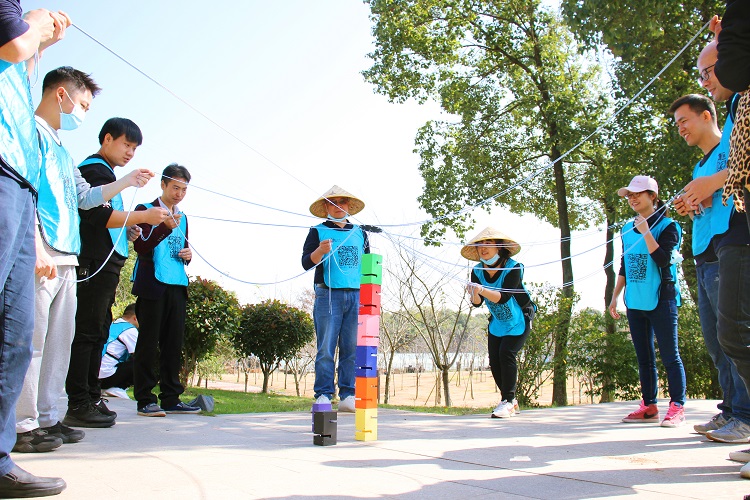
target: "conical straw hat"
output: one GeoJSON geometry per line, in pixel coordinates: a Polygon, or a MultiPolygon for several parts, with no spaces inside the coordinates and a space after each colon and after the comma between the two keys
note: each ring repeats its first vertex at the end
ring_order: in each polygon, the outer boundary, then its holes
{"type": "Polygon", "coordinates": [[[309,210],[314,216],[322,218],[328,218],[328,213],[326,209],[326,199],[335,198],[345,197],[350,199],[349,206],[348,215],[352,216],[360,212],[365,206],[364,202],[358,198],[336,185],[335,185],[322,195],[314,202],[311,205],[309,210]]]}
{"type": "Polygon", "coordinates": [[[498,246],[509,249],[510,256],[514,256],[521,250],[521,246],[514,240],[502,232],[492,227],[487,227],[469,241],[469,243],[462,248],[461,255],[469,260],[476,261],[480,261],[478,250],[476,245],[482,241],[493,240],[503,240],[498,246]]]}

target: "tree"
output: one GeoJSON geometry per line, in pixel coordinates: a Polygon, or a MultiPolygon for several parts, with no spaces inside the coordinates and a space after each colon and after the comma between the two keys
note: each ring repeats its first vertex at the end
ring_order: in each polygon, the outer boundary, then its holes
{"type": "Polygon", "coordinates": [[[384,358],[386,366],[386,374],[384,392],[384,404],[388,404],[390,398],[390,394],[392,378],[393,363],[396,353],[409,346],[414,338],[414,333],[411,327],[407,311],[400,311],[390,312],[383,310],[381,314],[380,334],[380,351],[384,358]]]}
{"type": "Polygon", "coordinates": [[[186,311],[185,335],[183,347],[183,367],[181,373],[181,378],[184,384],[190,375],[195,371],[197,363],[214,350],[219,339],[224,336],[232,335],[237,329],[239,317],[239,304],[234,293],[226,290],[214,281],[196,277],[190,279],[187,291],[188,292],[186,311]]]}
{"type": "Polygon", "coordinates": [[[401,102],[409,98],[436,100],[446,112],[457,117],[453,121],[429,122],[420,129],[416,141],[425,188],[419,199],[424,209],[440,220],[423,227],[423,235],[433,242],[450,227],[461,238],[472,221],[466,207],[500,193],[495,202],[517,213],[531,213],[559,228],[564,301],[559,304],[560,324],[555,336],[554,381],[553,397],[555,404],[567,404],[566,364],[568,328],[574,291],[569,237],[572,229],[585,227],[601,219],[601,215],[586,205],[588,183],[585,158],[579,150],[565,159],[560,157],[596,127],[599,112],[606,104],[599,82],[599,68],[580,57],[575,42],[558,15],[537,0],[369,0],[377,49],[369,56],[375,63],[363,76],[392,101],[401,102]],[[522,189],[505,190],[528,177],[522,189]],[[552,170],[541,168],[552,161],[552,170]]]}
{"type": "Polygon", "coordinates": [[[416,260],[415,256],[402,247],[399,252],[398,265],[391,268],[389,274],[398,286],[398,300],[400,309],[407,312],[406,318],[424,342],[436,368],[440,373],[440,383],[436,383],[436,405],[442,404],[441,387],[445,397],[444,403],[447,408],[451,406],[449,369],[454,365],[469,331],[469,321],[473,309],[460,283],[458,290],[451,276],[437,274],[428,270],[416,260]],[[457,305],[457,309],[450,308],[457,305]]]}
{"type": "Polygon", "coordinates": [[[263,383],[262,392],[267,394],[270,374],[280,361],[294,356],[303,346],[314,338],[314,328],[312,318],[306,312],[276,300],[268,300],[258,304],[247,305],[242,308],[239,328],[233,333],[233,343],[236,349],[244,356],[255,355],[259,360],[263,374],[263,383]]]}

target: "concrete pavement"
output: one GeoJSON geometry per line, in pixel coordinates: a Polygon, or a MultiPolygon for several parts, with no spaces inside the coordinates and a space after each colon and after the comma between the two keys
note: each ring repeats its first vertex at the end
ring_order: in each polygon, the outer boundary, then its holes
{"type": "MultiPolygon", "coordinates": [[[[638,403],[618,403],[524,411],[512,419],[491,419],[484,415],[458,417],[385,410],[379,412],[379,441],[369,442],[354,441],[354,414],[338,414],[338,445],[327,447],[313,446],[309,412],[208,416],[194,415],[169,415],[165,418],[137,417],[134,402],[111,399],[109,406],[118,412],[117,424],[109,429],[86,429],[86,438],[79,443],[65,445],[50,453],[12,455],[19,465],[36,474],[62,476],[69,485],[59,499],[128,499],[132,498],[187,499],[248,499],[379,498],[384,497],[444,499],[481,498],[557,499],[647,497],[651,498],[741,499],[750,492],[750,480],[739,479],[740,464],[728,460],[728,452],[750,446],[714,443],[693,432],[691,425],[708,420],[716,411],[716,401],[690,401],[686,404],[688,424],[675,430],[652,424],[623,424],[618,421],[638,403]]],[[[666,413],[667,403],[661,403],[660,411],[666,413]]]]}

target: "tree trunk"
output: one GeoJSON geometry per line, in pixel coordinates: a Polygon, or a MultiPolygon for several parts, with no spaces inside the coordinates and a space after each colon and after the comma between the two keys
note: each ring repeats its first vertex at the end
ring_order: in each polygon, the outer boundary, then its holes
{"type": "Polygon", "coordinates": [[[246,370],[245,375],[244,392],[247,393],[248,389],[249,371],[248,373],[246,370]]]}
{"type": "Polygon", "coordinates": [[[388,404],[390,399],[390,391],[392,375],[392,369],[393,361],[395,356],[395,352],[393,349],[389,354],[386,370],[384,397],[384,404],[388,404]]]}
{"type": "MultiPolygon", "coordinates": [[[[558,309],[560,321],[554,335],[553,386],[552,404],[559,406],[567,406],[567,354],[569,329],[572,310],[572,299],[574,295],[573,276],[573,271],[571,259],[570,240],[571,231],[568,215],[567,193],[562,161],[558,160],[554,162],[554,171],[558,216],[560,231],[560,252],[563,282],[563,300],[558,309]]],[[[556,159],[560,157],[560,152],[557,146],[552,146],[550,154],[551,158],[556,159]]],[[[553,138],[557,137],[556,124],[552,123],[549,135],[553,138]]]]}
{"type": "MultiPolygon", "coordinates": [[[[608,312],[608,307],[611,302],[616,281],[615,264],[613,261],[614,255],[614,232],[611,227],[615,219],[615,210],[610,203],[605,202],[606,224],[607,224],[606,235],[606,242],[604,263],[606,280],[604,297],[605,339],[605,352],[609,353],[611,349],[611,340],[615,334],[615,322],[608,312]],[[611,263],[613,265],[606,266],[611,263]]],[[[614,401],[614,395],[609,389],[612,383],[609,377],[605,376],[602,381],[603,387],[600,402],[605,403],[614,401]]]]}
{"type": "Polygon", "coordinates": [[[261,369],[263,374],[263,378],[262,393],[268,393],[269,382],[272,371],[272,370],[271,366],[265,366],[261,363],[261,369]]]}
{"type": "Polygon", "coordinates": [[[444,390],[444,398],[445,402],[444,407],[451,407],[452,403],[450,395],[450,382],[449,371],[448,367],[444,365],[441,370],[442,378],[442,382],[444,390]]]}

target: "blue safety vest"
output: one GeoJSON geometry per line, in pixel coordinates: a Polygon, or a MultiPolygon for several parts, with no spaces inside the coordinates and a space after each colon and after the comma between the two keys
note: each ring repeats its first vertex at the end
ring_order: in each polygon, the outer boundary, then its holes
{"type": "MultiPolygon", "coordinates": [[[[714,236],[725,233],[729,229],[729,225],[734,209],[733,200],[730,196],[726,206],[722,203],[722,188],[712,194],[712,206],[704,209],[704,214],[694,216],[693,223],[692,250],[694,255],[699,255],[705,251],[714,236]]],[[[711,153],[709,157],[702,166],[699,161],[693,171],[693,179],[712,175],[727,168],[727,161],[729,153],[731,132],[733,127],[733,121],[730,113],[725,123],[720,143],[711,153]]],[[[736,99],[740,96],[736,94],[732,100],[736,99]]]]}
{"type": "Polygon", "coordinates": [[[75,165],[68,151],[50,132],[45,126],[38,124],[39,138],[39,144],[42,156],[42,167],[38,187],[37,214],[40,224],[42,239],[53,249],[59,252],[76,255],[80,253],[81,245],[79,228],[80,224],[77,195],[75,183],[75,165]]]}
{"type": "Polygon", "coordinates": [[[38,190],[41,165],[41,158],[38,143],[36,126],[34,116],[34,111],[25,62],[13,64],[0,60],[0,155],[6,166],[30,184],[34,191],[38,190]]]}
{"type": "MultiPolygon", "coordinates": [[[[522,335],[525,330],[525,320],[522,308],[517,302],[515,296],[511,295],[510,299],[503,303],[496,303],[485,298],[484,302],[491,314],[489,325],[489,333],[497,337],[508,336],[515,336],[522,335]]],[[[477,264],[473,270],[475,275],[483,286],[490,289],[501,287],[506,275],[518,264],[521,274],[521,285],[526,292],[525,286],[523,283],[523,265],[509,258],[506,263],[497,280],[492,284],[486,280],[483,270],[486,266],[482,263],[477,264]]],[[[506,293],[504,290],[500,293],[506,293]]]]}
{"type": "MultiPolygon", "coordinates": [[[[183,213],[179,226],[173,229],[170,235],[159,243],[153,250],[153,260],[156,279],[162,283],[170,285],[188,286],[188,277],[185,268],[184,260],[177,255],[185,246],[185,235],[187,231],[187,217],[183,213]]],[[[150,203],[143,204],[148,208],[156,206],[150,203]]]]}
{"type": "Polygon", "coordinates": [[[623,246],[626,282],[624,300],[627,308],[648,311],[655,309],[658,304],[661,286],[663,281],[670,281],[674,283],[676,295],[675,299],[677,306],[681,305],[681,298],[677,273],[677,265],[682,259],[678,249],[681,243],[682,233],[680,225],[668,217],[664,217],[649,229],[652,235],[656,241],[665,228],[674,223],[678,233],[678,243],[672,251],[669,267],[662,269],[658,267],[650,255],[643,235],[633,230],[634,224],[632,220],[625,224],[621,232],[623,246]]]}
{"type": "MultiPolygon", "coordinates": [[[[102,356],[106,356],[108,346],[113,342],[118,340],[119,336],[125,331],[131,328],[135,328],[135,326],[126,321],[115,321],[110,325],[108,337],[102,351],[102,356]]],[[[130,357],[130,353],[126,349],[125,353],[118,359],[118,362],[124,362],[130,357]]]]}
{"type": "Polygon", "coordinates": [[[323,267],[325,284],[331,288],[343,288],[360,289],[360,272],[362,257],[364,250],[364,234],[360,227],[355,225],[350,229],[338,228],[334,229],[321,224],[316,226],[320,242],[331,238],[332,242],[331,255],[324,256],[323,267]]]}
{"type": "MultiPolygon", "coordinates": [[[[119,227],[121,228],[109,228],[108,230],[116,253],[118,253],[121,257],[126,258],[128,257],[128,247],[127,228],[119,227]]],[[[81,169],[88,165],[97,164],[105,165],[112,173],[114,176],[114,171],[110,165],[104,160],[100,158],[88,158],[81,163],[78,168],[81,169]]],[[[124,206],[121,195],[122,194],[118,193],[113,197],[112,197],[109,203],[114,210],[120,211],[124,211],[124,206]]]]}

